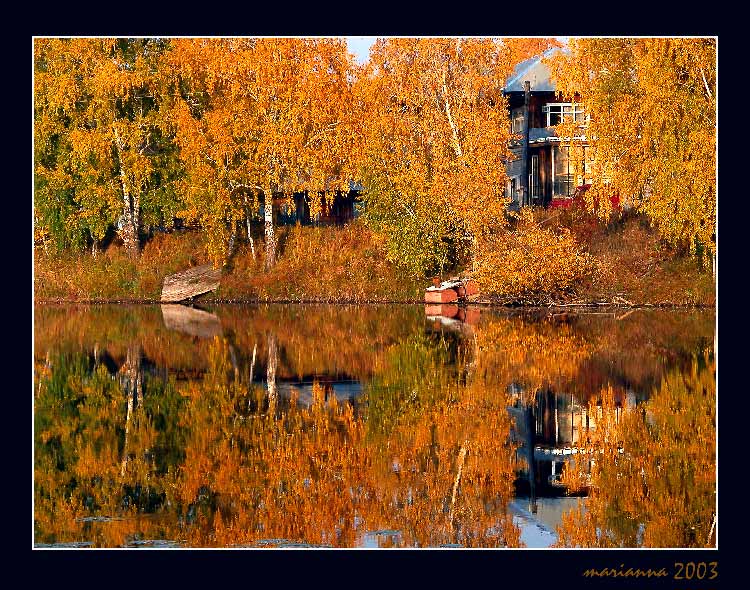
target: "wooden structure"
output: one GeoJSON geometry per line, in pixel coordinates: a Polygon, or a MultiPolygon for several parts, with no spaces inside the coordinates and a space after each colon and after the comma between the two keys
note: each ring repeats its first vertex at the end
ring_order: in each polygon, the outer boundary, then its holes
{"type": "Polygon", "coordinates": [[[479,293],[479,288],[475,281],[467,279],[461,279],[455,277],[427,288],[425,291],[425,302],[433,304],[443,304],[474,299],[479,293]]]}
{"type": "Polygon", "coordinates": [[[221,270],[214,268],[211,264],[207,264],[191,268],[187,270],[165,277],[161,295],[161,301],[174,303],[186,300],[214,290],[219,287],[221,275],[221,270]]]}
{"type": "Polygon", "coordinates": [[[590,183],[590,166],[587,160],[587,144],[585,136],[586,116],[580,104],[568,102],[557,96],[550,69],[542,60],[558,50],[553,49],[540,56],[533,57],[517,65],[504,88],[504,93],[507,98],[513,136],[509,146],[515,158],[505,164],[508,178],[505,194],[511,198],[511,207],[560,205],[573,199],[578,188],[590,183]],[[555,128],[564,118],[576,120],[580,130],[573,139],[579,149],[571,150],[568,139],[562,142],[555,128]]]}
{"type": "Polygon", "coordinates": [[[440,285],[427,288],[425,292],[425,302],[427,303],[442,304],[458,301],[458,295],[455,289],[451,286],[446,286],[444,282],[440,285]]]}

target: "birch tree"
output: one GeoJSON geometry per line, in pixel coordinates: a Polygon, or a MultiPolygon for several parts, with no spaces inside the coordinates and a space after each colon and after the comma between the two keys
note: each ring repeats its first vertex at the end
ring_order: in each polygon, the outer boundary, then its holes
{"type": "MultiPolygon", "coordinates": [[[[709,38],[681,38],[595,39],[571,39],[569,52],[560,52],[551,62],[558,90],[565,96],[578,98],[591,120],[585,133],[590,146],[593,183],[586,196],[592,207],[597,196],[618,193],[626,203],[645,213],[653,222],[666,242],[678,248],[715,255],[717,106],[716,99],[716,40],[709,38]]],[[[559,135],[572,137],[571,130],[562,129],[559,135]]],[[[600,204],[607,205],[607,199],[600,199],[600,204]]]]}
{"type": "MultiPolygon", "coordinates": [[[[262,198],[266,246],[265,263],[267,270],[275,264],[276,250],[272,203],[275,195],[289,198],[293,193],[306,191],[313,197],[320,191],[347,190],[352,173],[351,156],[355,140],[352,113],[352,86],[354,64],[342,39],[258,39],[176,39],[173,58],[182,100],[174,107],[173,117],[188,175],[185,185],[187,216],[203,223],[209,232],[209,245],[215,258],[223,256],[235,222],[246,216],[245,197],[262,198]]],[[[312,216],[320,211],[320,201],[312,197],[309,204],[312,216]]]]}
{"type": "Polygon", "coordinates": [[[158,96],[154,92],[160,57],[167,45],[159,39],[36,39],[34,46],[35,73],[34,82],[34,134],[37,220],[51,230],[56,216],[61,232],[77,227],[89,233],[95,245],[113,224],[117,222],[120,235],[129,251],[137,255],[140,245],[141,212],[145,200],[154,197],[166,184],[171,174],[164,167],[158,96]],[[60,219],[62,203],[67,207],[60,219]]]}
{"type": "Polygon", "coordinates": [[[507,109],[502,90],[506,79],[512,70],[512,51],[494,39],[378,39],[372,49],[367,69],[358,86],[358,93],[368,115],[364,135],[363,168],[367,170],[365,199],[370,223],[390,237],[391,257],[415,270],[429,272],[441,267],[450,254],[460,250],[473,254],[478,238],[492,226],[503,221],[505,173],[502,161],[509,157],[508,142],[510,138],[507,109]]]}

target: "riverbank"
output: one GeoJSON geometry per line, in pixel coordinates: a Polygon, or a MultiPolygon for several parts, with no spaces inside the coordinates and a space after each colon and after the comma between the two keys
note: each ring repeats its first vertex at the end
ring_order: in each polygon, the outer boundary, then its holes
{"type": "MultiPolygon", "coordinates": [[[[264,272],[262,244],[256,240],[254,256],[250,244],[240,244],[227,264],[219,290],[199,298],[206,303],[421,303],[428,280],[409,276],[385,259],[384,245],[367,229],[356,223],[343,227],[279,227],[279,253],[277,265],[269,272],[264,272]]],[[[593,261],[593,271],[570,291],[563,293],[542,293],[527,297],[495,298],[482,294],[474,303],[486,305],[524,305],[546,307],[713,307],[716,300],[714,277],[693,257],[676,255],[661,247],[655,232],[636,217],[608,225],[557,216],[555,221],[568,227],[593,261]]],[[[157,235],[146,243],[138,260],[130,258],[122,247],[114,244],[95,256],[88,253],[49,255],[41,251],[35,252],[34,271],[35,301],[41,303],[158,303],[164,277],[195,265],[209,262],[200,233],[185,231],[157,235]]]]}

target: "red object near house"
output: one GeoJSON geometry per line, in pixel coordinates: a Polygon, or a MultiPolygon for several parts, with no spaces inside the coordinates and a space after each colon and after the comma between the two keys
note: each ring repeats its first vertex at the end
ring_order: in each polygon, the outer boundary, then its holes
{"type": "Polygon", "coordinates": [[[425,291],[425,303],[449,303],[458,300],[458,293],[453,288],[437,289],[430,288],[425,291]]]}
{"type": "Polygon", "coordinates": [[[429,305],[425,306],[425,315],[430,317],[439,316],[450,318],[454,318],[459,315],[459,309],[458,305],[452,304],[446,305],[429,305]]]}
{"type": "MultiPolygon", "coordinates": [[[[591,184],[586,184],[576,187],[573,197],[562,197],[554,198],[550,201],[549,208],[569,208],[572,206],[576,206],[585,207],[584,195],[591,186],[591,184]]],[[[609,197],[613,210],[620,210],[620,200],[619,195],[614,194],[609,197]]]]}
{"type": "Polygon", "coordinates": [[[480,310],[476,308],[464,308],[459,311],[457,317],[460,321],[464,322],[469,325],[474,326],[478,324],[480,316],[480,310]]]}

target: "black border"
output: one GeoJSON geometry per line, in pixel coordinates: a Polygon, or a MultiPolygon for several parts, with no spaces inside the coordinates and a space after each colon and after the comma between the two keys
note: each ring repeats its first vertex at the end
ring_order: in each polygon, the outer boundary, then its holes
{"type": "MultiPolygon", "coordinates": [[[[741,430],[732,425],[744,396],[735,372],[744,349],[735,318],[742,315],[742,250],[735,237],[744,232],[733,224],[746,223],[739,208],[745,191],[732,177],[740,167],[723,165],[720,186],[719,272],[722,278],[717,315],[723,354],[719,363],[721,433],[726,435],[719,447],[721,516],[718,534],[722,550],[714,550],[304,550],[222,551],[215,550],[137,551],[130,550],[58,551],[32,550],[32,567],[22,569],[31,584],[48,581],[58,586],[155,586],[162,582],[174,584],[187,581],[196,586],[238,584],[245,587],[270,584],[283,587],[312,582],[335,586],[370,584],[401,586],[408,580],[423,585],[439,582],[437,587],[472,586],[542,588],[665,588],[693,590],[713,590],[722,579],[729,589],[742,582],[730,582],[740,561],[728,557],[745,543],[734,541],[743,524],[741,490],[729,481],[742,471],[742,462],[729,461],[729,446],[742,444],[741,430]],[[673,579],[675,561],[719,561],[720,578],[709,582],[678,582],[673,579]],[[613,568],[668,569],[668,577],[628,579],[582,577],[586,568],[613,568]]],[[[576,20],[570,27],[548,3],[536,10],[526,3],[496,6],[491,10],[476,5],[389,7],[379,3],[340,8],[338,12],[320,5],[306,8],[280,7],[281,14],[270,15],[257,5],[161,6],[110,5],[38,7],[29,22],[32,36],[85,35],[179,36],[347,35],[428,35],[557,36],[602,35],[719,36],[719,117],[725,124],[725,141],[719,145],[719,163],[728,162],[734,152],[728,141],[735,123],[735,102],[747,75],[737,62],[747,51],[739,45],[745,36],[730,33],[716,6],[688,7],[658,13],[654,3],[644,9],[631,2],[590,7],[574,4],[582,12],[600,18],[598,22],[576,20]]],[[[6,540],[25,552],[31,546],[28,511],[16,510],[20,520],[19,533],[6,534],[6,540]]],[[[12,229],[24,235],[13,239],[14,244],[28,244],[28,235],[20,222],[12,229]]],[[[27,417],[28,400],[17,387],[20,416],[27,417]]],[[[25,483],[29,465],[22,460],[19,480],[25,483]]],[[[28,506],[27,487],[18,485],[25,497],[17,506],[28,506]]],[[[26,428],[15,439],[29,441],[26,428]]]]}

